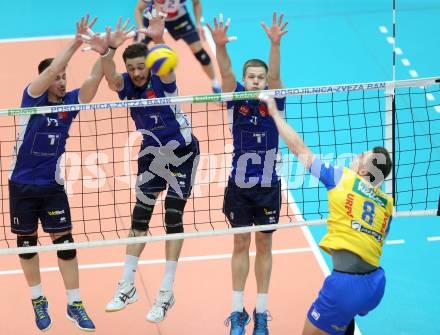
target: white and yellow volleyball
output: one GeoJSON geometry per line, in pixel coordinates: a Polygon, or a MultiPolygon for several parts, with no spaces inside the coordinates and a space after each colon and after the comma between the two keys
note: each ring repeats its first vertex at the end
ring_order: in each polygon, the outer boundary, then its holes
{"type": "Polygon", "coordinates": [[[155,74],[159,76],[167,75],[173,70],[174,70],[177,64],[178,60],[177,54],[173,49],[168,46],[164,44],[160,44],[155,46],[149,50],[145,62],[147,67],[155,74]]]}

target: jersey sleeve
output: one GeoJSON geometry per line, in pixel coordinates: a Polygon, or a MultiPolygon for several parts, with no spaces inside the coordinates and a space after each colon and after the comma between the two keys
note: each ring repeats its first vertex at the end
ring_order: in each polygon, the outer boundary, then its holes
{"type": "Polygon", "coordinates": [[[343,168],[337,167],[332,166],[331,164],[327,164],[316,158],[313,162],[310,168],[311,174],[320,180],[325,186],[328,191],[335,187],[341,179],[343,171],[343,168]]]}
{"type": "Polygon", "coordinates": [[[162,92],[165,96],[168,94],[172,94],[176,92],[177,88],[176,81],[174,81],[170,83],[163,83],[159,76],[152,74],[151,80],[152,82],[153,88],[157,89],[162,92]]]}
{"type": "Polygon", "coordinates": [[[32,107],[41,105],[42,103],[43,102],[47,100],[48,92],[44,92],[41,96],[37,97],[31,97],[28,92],[29,84],[24,90],[22,98],[21,108],[30,107],[32,107]]]}

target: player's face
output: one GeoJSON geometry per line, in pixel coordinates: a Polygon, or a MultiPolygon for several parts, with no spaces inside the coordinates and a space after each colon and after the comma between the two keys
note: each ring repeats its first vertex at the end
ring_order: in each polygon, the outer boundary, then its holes
{"type": "Polygon", "coordinates": [[[125,62],[127,72],[128,72],[130,78],[134,84],[135,86],[140,87],[144,86],[147,82],[149,78],[149,71],[145,64],[145,57],[138,57],[136,58],[130,59],[126,59],[126,64],[125,62]]]}
{"type": "Polygon", "coordinates": [[[246,90],[262,90],[266,88],[267,84],[267,73],[265,68],[263,67],[248,67],[246,70],[245,75],[243,79],[244,85],[246,90]]]}
{"type": "Polygon", "coordinates": [[[49,86],[48,91],[49,96],[53,98],[53,99],[60,100],[65,96],[66,92],[66,74],[63,70],[63,72],[58,74],[56,77],[54,82],[49,86]]]}

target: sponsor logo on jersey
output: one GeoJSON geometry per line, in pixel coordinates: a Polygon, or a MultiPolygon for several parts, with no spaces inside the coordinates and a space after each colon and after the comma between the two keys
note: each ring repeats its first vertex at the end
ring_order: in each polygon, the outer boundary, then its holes
{"type": "Polygon", "coordinates": [[[387,205],[387,199],[375,193],[374,189],[370,187],[359,179],[356,179],[354,184],[353,187],[353,191],[358,194],[362,196],[366,197],[370,199],[380,206],[382,207],[386,207],[387,205]]]}
{"type": "Polygon", "coordinates": [[[320,316],[320,313],[315,309],[313,309],[311,315],[313,318],[313,319],[318,320],[319,320],[320,316]]]}
{"type": "Polygon", "coordinates": [[[156,98],[156,95],[153,89],[148,89],[145,94],[146,98],[151,99],[156,98]]]}

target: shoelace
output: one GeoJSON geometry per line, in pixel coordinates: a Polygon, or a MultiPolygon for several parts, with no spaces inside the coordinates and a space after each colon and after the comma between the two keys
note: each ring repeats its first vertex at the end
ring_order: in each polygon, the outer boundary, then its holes
{"type": "Polygon", "coordinates": [[[272,317],[269,311],[266,311],[266,318],[262,317],[256,317],[255,320],[255,328],[266,328],[267,326],[267,321],[272,321],[272,317]]]}
{"type": "Polygon", "coordinates": [[[234,312],[233,314],[226,319],[224,323],[227,328],[230,324],[231,323],[236,323],[241,327],[245,325],[245,320],[244,313],[234,312]]]}
{"type": "Polygon", "coordinates": [[[41,300],[34,302],[34,306],[37,317],[37,318],[41,319],[40,320],[45,318],[45,314],[44,301],[42,298],[41,300]]]}
{"type": "Polygon", "coordinates": [[[89,318],[85,311],[84,307],[83,307],[82,303],[73,303],[73,307],[76,308],[77,311],[79,315],[80,319],[83,319],[81,320],[85,321],[89,320],[89,318]]]}

